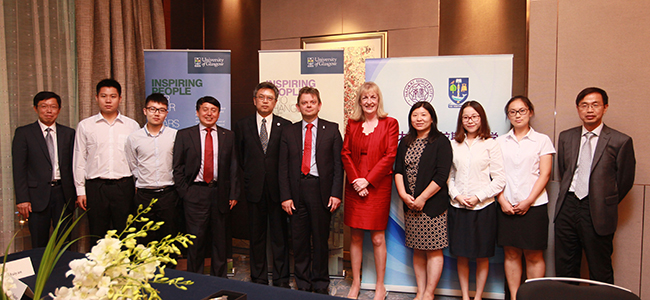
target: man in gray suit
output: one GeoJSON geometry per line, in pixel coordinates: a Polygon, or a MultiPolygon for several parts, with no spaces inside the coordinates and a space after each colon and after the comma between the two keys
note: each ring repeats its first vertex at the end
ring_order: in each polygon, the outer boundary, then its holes
{"type": "Polygon", "coordinates": [[[577,111],[584,125],[563,131],[559,137],[557,146],[558,152],[558,163],[561,179],[560,189],[555,212],[555,254],[556,276],[567,277],[580,277],[581,256],[584,249],[589,267],[590,279],[610,283],[614,282],[611,258],[613,250],[613,237],[617,226],[618,214],[617,206],[630,190],[634,182],[635,170],[635,159],[632,138],[603,124],[602,118],[608,108],[608,97],[606,92],[599,88],[591,87],[583,90],[578,94],[576,101],[577,111]]]}

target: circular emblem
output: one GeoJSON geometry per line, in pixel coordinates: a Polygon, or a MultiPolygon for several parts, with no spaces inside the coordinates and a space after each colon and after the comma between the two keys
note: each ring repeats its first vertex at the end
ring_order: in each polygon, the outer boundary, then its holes
{"type": "Polygon", "coordinates": [[[406,85],[403,92],[404,99],[410,106],[420,101],[424,101],[431,102],[433,98],[434,94],[434,89],[432,84],[427,80],[423,78],[416,78],[409,81],[406,85]]]}

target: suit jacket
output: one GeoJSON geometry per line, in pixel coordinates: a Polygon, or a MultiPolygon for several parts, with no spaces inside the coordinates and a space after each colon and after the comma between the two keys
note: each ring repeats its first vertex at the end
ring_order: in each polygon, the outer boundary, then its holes
{"type": "MultiPolygon", "coordinates": [[[[52,179],[52,163],[39,121],[20,127],[16,129],[12,146],[13,173],[16,198],[16,203],[31,202],[32,212],[40,212],[47,208],[52,187],[49,183],[52,179]]],[[[76,201],[76,194],[72,170],[72,164],[75,130],[56,123],[58,160],[62,187],[66,201],[76,201]]]]}
{"type": "MultiPolygon", "coordinates": [[[[318,169],[320,186],[321,198],[324,207],[329,210],[327,207],[330,196],[336,197],[342,200],[343,188],[343,172],[341,159],[342,139],[338,128],[338,124],[324,120],[319,118],[316,139],[316,164],[318,169]]],[[[281,201],[292,199],[295,202],[299,201],[302,158],[302,148],[303,144],[302,135],[302,120],[284,128],[281,139],[279,172],[280,194],[281,201]]]]}
{"type": "Polygon", "coordinates": [[[272,127],[266,153],[264,153],[260,140],[257,126],[256,113],[240,120],[236,123],[234,128],[239,164],[243,171],[243,176],[245,195],[246,201],[256,203],[260,202],[262,195],[265,182],[269,190],[271,199],[275,203],[279,202],[280,196],[278,178],[278,158],[281,134],[284,126],[292,123],[281,117],[274,115],[272,124],[267,124],[267,128],[272,127]]]}
{"type": "MultiPolygon", "coordinates": [[[[386,176],[392,174],[392,170],[397,150],[399,126],[397,120],[391,117],[387,117],[383,119],[379,119],[377,127],[375,128],[368,145],[371,145],[367,151],[368,166],[373,166],[365,178],[371,185],[376,186],[386,176]]],[[[347,175],[347,179],[350,184],[356,179],[361,177],[361,173],[358,164],[360,160],[361,152],[361,148],[352,146],[354,140],[358,140],[363,134],[362,122],[356,121],[350,119],[347,124],[344,145],[341,155],[344,168],[347,175]]]]}
{"type": "MultiPolygon", "coordinates": [[[[630,190],[634,182],[635,170],[635,158],[632,139],[628,136],[604,125],[598,140],[592,161],[591,171],[589,183],[589,197],[591,218],[596,232],[600,235],[608,235],[615,232],[617,225],[618,213],[617,206],[630,190]]],[[[561,178],[560,189],[555,214],[556,219],[571,184],[578,160],[582,130],[582,125],[560,133],[558,141],[558,165],[561,178]]]]}
{"type": "MultiPolygon", "coordinates": [[[[403,183],[406,191],[415,198],[421,195],[422,193],[429,185],[433,181],[440,187],[439,191],[427,199],[422,211],[432,218],[439,216],[446,211],[449,205],[449,193],[447,183],[453,161],[453,152],[450,141],[442,134],[431,143],[427,143],[420,157],[414,191],[410,190],[409,186],[405,160],[408,147],[402,138],[398,147],[394,173],[403,175],[403,183]]],[[[408,210],[407,204],[403,204],[404,211],[408,210]]]]}
{"type": "MultiPolygon", "coordinates": [[[[177,131],[173,155],[173,176],[176,189],[180,197],[185,201],[185,196],[189,187],[195,179],[200,170],[202,153],[201,148],[201,138],[198,125],[177,131]]],[[[225,213],[229,212],[229,200],[238,200],[239,196],[239,179],[237,159],[235,148],[235,140],[233,132],[224,128],[217,126],[218,148],[218,161],[217,195],[213,200],[221,212],[225,213]]]]}

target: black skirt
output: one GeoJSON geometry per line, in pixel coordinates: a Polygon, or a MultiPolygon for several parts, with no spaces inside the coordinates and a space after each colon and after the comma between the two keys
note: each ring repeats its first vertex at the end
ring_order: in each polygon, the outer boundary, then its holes
{"type": "Polygon", "coordinates": [[[508,215],[503,212],[499,205],[497,214],[498,224],[498,246],[507,246],[529,250],[543,250],[547,249],[548,239],[548,225],[549,221],[547,208],[547,204],[537,206],[531,206],[525,215],[508,215]]]}
{"type": "Polygon", "coordinates": [[[496,243],[496,205],[493,203],[480,210],[472,210],[462,209],[451,206],[448,211],[449,247],[450,253],[455,256],[471,258],[485,258],[494,256],[496,243]]]}

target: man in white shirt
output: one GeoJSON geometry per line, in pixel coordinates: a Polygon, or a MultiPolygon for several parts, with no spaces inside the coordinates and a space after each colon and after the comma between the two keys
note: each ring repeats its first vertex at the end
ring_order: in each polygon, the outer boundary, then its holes
{"type": "Polygon", "coordinates": [[[153,93],[146,98],[143,112],[147,119],[146,125],[141,129],[134,132],[128,136],[125,147],[125,152],[129,166],[136,182],[137,189],[134,203],[136,207],[140,205],[147,207],[153,199],[158,199],[151,211],[143,216],[155,222],[163,221],[164,223],[159,230],[150,232],[139,241],[145,245],[151,241],[159,241],[167,235],[175,235],[179,232],[176,222],[179,216],[177,208],[179,198],[174,186],[172,174],[173,148],[177,130],[163,125],[167,115],[168,100],[163,94],[153,93]]]}
{"type": "Polygon", "coordinates": [[[77,192],[77,206],[88,211],[89,227],[91,238],[91,245],[104,236],[109,229],[116,229],[120,232],[125,229],[126,222],[129,214],[134,213],[133,198],[135,191],[134,181],[124,151],[124,146],[127,136],[140,128],[137,122],[121,114],[118,110],[121,99],[121,85],[113,79],[104,79],[97,84],[96,91],[96,99],[100,110],[99,114],[89,117],[79,122],[75,139],[73,162],[74,181],[77,192]]]}
{"type": "MultiPolygon", "coordinates": [[[[55,123],[61,108],[61,100],[60,96],[52,92],[43,91],[35,95],[33,101],[34,109],[38,115],[38,120],[28,125],[22,126],[16,129],[12,146],[13,174],[17,208],[21,216],[25,219],[29,218],[28,224],[31,237],[32,248],[45,247],[49,239],[51,225],[56,225],[65,207],[65,215],[70,215],[76,198],[72,172],[72,157],[75,133],[74,129],[55,123]]],[[[70,218],[65,223],[69,224],[70,218]]]]}

